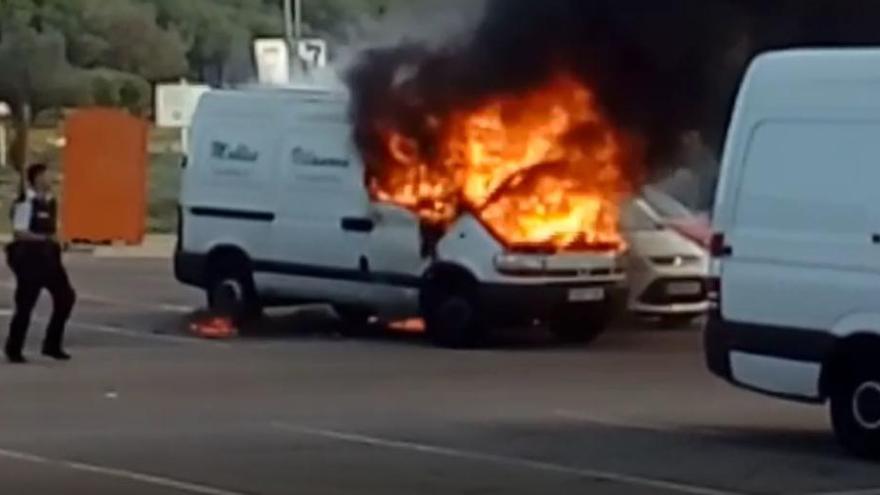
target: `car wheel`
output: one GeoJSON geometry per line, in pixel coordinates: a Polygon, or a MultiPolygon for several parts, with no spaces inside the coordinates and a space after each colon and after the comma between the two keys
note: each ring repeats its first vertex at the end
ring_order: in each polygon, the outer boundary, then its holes
{"type": "Polygon", "coordinates": [[[568,310],[556,319],[550,322],[550,330],[563,342],[577,344],[587,344],[591,343],[604,333],[610,323],[612,311],[609,305],[599,305],[568,310]]]}
{"type": "Polygon", "coordinates": [[[423,315],[426,325],[426,333],[435,346],[458,349],[474,348],[485,344],[487,333],[481,318],[476,298],[471,292],[461,287],[456,290],[451,290],[447,287],[429,290],[424,302],[423,315]]]}
{"type": "Polygon", "coordinates": [[[870,459],[880,459],[880,366],[864,358],[860,360],[853,360],[847,369],[842,369],[832,384],[831,397],[831,416],[835,432],[841,444],[848,450],[858,456],[870,459]]]}
{"type": "Polygon", "coordinates": [[[244,260],[239,260],[234,257],[222,257],[210,265],[212,273],[207,290],[208,309],[214,314],[232,319],[236,324],[240,324],[258,319],[263,315],[263,308],[259,300],[253,280],[253,276],[244,260]]]}

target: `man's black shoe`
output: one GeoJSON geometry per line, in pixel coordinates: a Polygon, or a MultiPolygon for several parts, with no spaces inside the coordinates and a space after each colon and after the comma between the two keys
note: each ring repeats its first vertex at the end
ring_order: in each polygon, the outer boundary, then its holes
{"type": "Polygon", "coordinates": [[[44,350],[43,353],[44,356],[60,361],[67,361],[71,360],[71,356],[62,350],[44,350]]]}
{"type": "Polygon", "coordinates": [[[7,354],[6,356],[9,363],[14,364],[23,364],[27,363],[27,361],[22,354],[7,354]]]}

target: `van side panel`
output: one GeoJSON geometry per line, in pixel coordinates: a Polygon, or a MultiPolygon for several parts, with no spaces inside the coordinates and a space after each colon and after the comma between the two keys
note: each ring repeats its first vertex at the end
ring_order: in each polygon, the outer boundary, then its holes
{"type": "Polygon", "coordinates": [[[369,210],[369,200],[363,180],[363,169],[350,143],[351,127],[341,119],[345,114],[341,111],[328,113],[315,111],[295,116],[281,126],[276,143],[281,169],[275,180],[278,190],[275,207],[278,213],[271,232],[271,256],[258,266],[259,280],[265,281],[267,290],[275,293],[339,301],[349,304],[359,304],[368,286],[366,278],[359,275],[370,267],[364,265],[371,230],[353,228],[372,221],[369,210]],[[314,279],[306,285],[298,278],[303,276],[314,279]]]}
{"type": "Polygon", "coordinates": [[[181,251],[197,256],[206,257],[216,246],[231,246],[241,250],[253,260],[270,254],[268,241],[276,214],[274,202],[277,153],[274,144],[273,121],[278,112],[271,101],[255,101],[231,98],[224,94],[207,93],[203,98],[197,110],[192,131],[192,150],[184,172],[181,199],[181,251]]]}
{"type": "Polygon", "coordinates": [[[745,156],[741,186],[737,194],[732,225],[725,231],[734,255],[725,262],[722,292],[724,296],[723,316],[730,320],[828,331],[855,306],[862,306],[880,299],[880,273],[877,269],[880,250],[872,241],[875,213],[872,199],[878,187],[872,179],[874,163],[880,156],[880,123],[788,119],[764,122],[755,128],[745,156]]]}

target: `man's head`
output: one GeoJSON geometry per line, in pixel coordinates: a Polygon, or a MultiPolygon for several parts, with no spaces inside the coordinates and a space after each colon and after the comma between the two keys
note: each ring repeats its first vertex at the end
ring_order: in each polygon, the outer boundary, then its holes
{"type": "Polygon", "coordinates": [[[47,164],[39,163],[30,166],[27,171],[27,179],[29,187],[39,193],[48,193],[51,189],[51,183],[49,175],[49,170],[47,164]]]}

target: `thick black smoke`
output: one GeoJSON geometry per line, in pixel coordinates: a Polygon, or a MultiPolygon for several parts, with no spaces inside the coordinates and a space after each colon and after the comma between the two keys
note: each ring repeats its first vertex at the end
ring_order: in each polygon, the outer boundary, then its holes
{"type": "Polygon", "coordinates": [[[490,0],[483,22],[469,40],[436,50],[413,44],[364,52],[349,74],[358,142],[367,156],[381,152],[376,137],[384,122],[405,128],[425,145],[430,145],[433,129],[423,117],[428,113],[443,115],[444,110],[479,102],[486,95],[536,86],[560,70],[570,71],[593,88],[615,125],[643,137],[648,145],[648,167],[662,167],[678,147],[683,132],[698,129],[715,149],[719,148],[739,82],[750,58],[764,50],[800,46],[836,46],[880,43],[880,1],[870,0],[490,0]]]}

